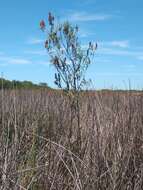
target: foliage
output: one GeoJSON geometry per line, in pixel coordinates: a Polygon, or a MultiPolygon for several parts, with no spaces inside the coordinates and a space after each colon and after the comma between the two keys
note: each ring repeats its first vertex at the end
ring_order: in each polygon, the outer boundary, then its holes
{"type": "Polygon", "coordinates": [[[15,88],[17,89],[26,88],[30,89],[35,88],[33,89],[38,88],[51,88],[49,87],[48,87],[47,83],[43,83],[35,84],[30,81],[24,81],[12,80],[12,81],[1,78],[0,79],[0,89],[4,88],[5,89],[11,89],[15,88]]]}
{"type": "Polygon", "coordinates": [[[46,29],[46,25],[43,19],[40,23],[40,27],[46,34],[45,48],[46,48],[50,57],[50,60],[56,69],[55,78],[55,84],[60,88],[69,91],[69,90],[78,91],[82,89],[86,82],[85,77],[85,73],[88,67],[91,63],[91,60],[94,55],[95,51],[97,48],[97,44],[93,45],[90,41],[87,47],[83,47],[80,42],[78,35],[79,29],[77,25],[76,26],[72,26],[69,22],[65,22],[61,24],[56,22],[54,16],[50,13],[49,12],[48,19],[48,26],[46,29]]]}

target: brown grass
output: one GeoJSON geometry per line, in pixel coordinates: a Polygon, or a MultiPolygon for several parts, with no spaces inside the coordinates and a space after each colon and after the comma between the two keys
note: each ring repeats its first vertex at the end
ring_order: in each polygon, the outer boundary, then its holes
{"type": "Polygon", "coordinates": [[[0,104],[1,108],[0,113],[0,189],[7,190],[5,189],[20,190],[24,189],[29,190],[113,190],[142,190],[143,188],[143,94],[131,92],[90,92],[82,95],[80,99],[80,112],[77,114],[80,119],[80,138],[79,135],[79,128],[75,112],[71,110],[69,99],[63,94],[55,91],[39,90],[9,90],[0,92],[0,104]]]}

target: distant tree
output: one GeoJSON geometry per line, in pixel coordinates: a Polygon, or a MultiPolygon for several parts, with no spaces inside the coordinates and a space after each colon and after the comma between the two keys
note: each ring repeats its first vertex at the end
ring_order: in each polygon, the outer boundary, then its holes
{"type": "Polygon", "coordinates": [[[35,84],[30,81],[24,81],[12,80],[12,81],[4,79],[5,78],[0,78],[0,89],[18,89],[27,88],[25,89],[29,88],[27,89],[43,88],[43,87],[46,88],[50,89],[46,83],[41,83],[38,85],[39,84],[35,84]]]}
{"type": "Polygon", "coordinates": [[[50,57],[50,61],[54,66],[56,68],[55,79],[55,83],[59,88],[64,89],[68,91],[71,90],[75,92],[80,91],[87,81],[85,79],[85,73],[88,67],[91,63],[91,59],[93,56],[97,47],[97,43],[93,44],[91,41],[85,48],[81,45],[78,37],[78,33],[79,29],[77,25],[76,26],[72,26],[69,22],[65,22],[61,24],[56,22],[54,16],[50,13],[49,12],[48,19],[48,26],[47,28],[43,19],[40,23],[40,27],[42,31],[46,32],[45,48],[46,48],[50,57]]]}
{"type": "Polygon", "coordinates": [[[38,84],[40,85],[38,86],[43,87],[48,87],[47,83],[42,82],[38,84]]]}
{"type": "Polygon", "coordinates": [[[4,88],[8,88],[6,89],[11,88],[12,88],[12,84],[11,81],[7,80],[3,78],[0,78],[0,89],[4,88]]]}
{"type": "Polygon", "coordinates": [[[30,81],[24,81],[22,82],[23,86],[28,88],[33,87],[33,83],[30,81]]]}

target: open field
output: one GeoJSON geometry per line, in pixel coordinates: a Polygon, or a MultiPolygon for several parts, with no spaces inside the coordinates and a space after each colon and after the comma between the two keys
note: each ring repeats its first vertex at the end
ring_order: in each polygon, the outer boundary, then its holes
{"type": "Polygon", "coordinates": [[[68,97],[58,91],[38,90],[5,90],[0,92],[0,185],[1,190],[55,190],[131,190],[143,190],[143,93],[139,92],[105,92],[95,92],[83,93],[80,98],[80,107],[79,105],[78,116],[72,108],[68,97]]]}

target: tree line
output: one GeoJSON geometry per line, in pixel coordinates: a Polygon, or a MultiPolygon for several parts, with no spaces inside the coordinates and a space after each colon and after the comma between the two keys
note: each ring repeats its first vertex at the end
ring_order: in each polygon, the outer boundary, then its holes
{"type": "Polygon", "coordinates": [[[30,81],[25,81],[27,80],[23,81],[13,80],[12,81],[2,78],[0,78],[0,89],[11,89],[15,88],[17,89],[28,88],[26,89],[30,88],[28,89],[35,88],[33,89],[40,88],[50,88],[47,83],[42,82],[38,84],[36,84],[30,81]]]}

